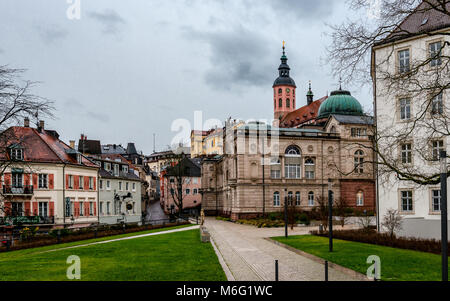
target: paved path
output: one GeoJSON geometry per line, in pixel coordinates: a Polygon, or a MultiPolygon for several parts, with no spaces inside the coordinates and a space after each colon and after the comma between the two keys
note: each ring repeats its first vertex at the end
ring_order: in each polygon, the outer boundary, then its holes
{"type": "MultiPolygon", "coordinates": [[[[284,236],[284,228],[274,228],[260,229],[252,226],[235,224],[229,222],[219,221],[214,218],[207,218],[205,224],[209,231],[213,240],[235,280],[240,281],[275,281],[275,272],[274,263],[277,258],[279,261],[279,281],[324,281],[324,266],[307,258],[276,245],[264,239],[268,237],[284,236]]],[[[334,269],[330,269],[329,274],[330,281],[352,281],[357,279],[334,269]]],[[[303,235],[309,232],[312,228],[297,228],[293,231],[289,232],[293,235],[303,235]]]]}
{"type": "Polygon", "coordinates": [[[160,202],[158,201],[153,203],[148,206],[147,210],[146,221],[154,221],[167,219],[169,218],[164,212],[160,205],[160,202]]]}
{"type": "Polygon", "coordinates": [[[45,251],[39,253],[45,253],[54,252],[62,250],[72,249],[77,248],[89,246],[103,244],[120,241],[135,239],[147,237],[167,234],[192,230],[197,229],[200,227],[198,226],[191,226],[193,227],[188,227],[177,229],[157,232],[139,235],[126,237],[115,239],[85,244],[79,245],[63,248],[56,249],[45,251]]]}

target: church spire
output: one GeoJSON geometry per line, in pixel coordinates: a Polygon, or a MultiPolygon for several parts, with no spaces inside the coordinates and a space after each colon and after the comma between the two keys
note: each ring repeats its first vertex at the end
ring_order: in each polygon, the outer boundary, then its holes
{"type": "Polygon", "coordinates": [[[307,105],[310,105],[313,101],[314,95],[312,91],[311,85],[311,81],[309,81],[309,89],[307,93],[307,105]]]}

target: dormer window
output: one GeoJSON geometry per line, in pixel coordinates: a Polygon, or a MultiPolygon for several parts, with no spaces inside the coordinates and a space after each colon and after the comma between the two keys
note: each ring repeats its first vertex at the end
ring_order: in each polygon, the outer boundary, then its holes
{"type": "Polygon", "coordinates": [[[82,164],[82,156],[79,152],[77,155],[77,162],[78,164],[82,164]]]}
{"type": "Polygon", "coordinates": [[[119,176],[119,165],[118,164],[114,164],[114,174],[115,176],[119,176]]]}
{"type": "Polygon", "coordinates": [[[128,172],[128,167],[129,166],[125,165],[123,167],[123,172],[127,174],[128,172]]]}
{"type": "Polygon", "coordinates": [[[14,147],[10,149],[10,157],[12,161],[22,161],[23,159],[23,150],[22,148],[14,147]]]}

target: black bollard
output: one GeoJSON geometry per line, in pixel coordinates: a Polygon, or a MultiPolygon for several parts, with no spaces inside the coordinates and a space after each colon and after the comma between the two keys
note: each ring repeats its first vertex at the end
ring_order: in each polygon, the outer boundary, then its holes
{"type": "Polygon", "coordinates": [[[275,260],[275,281],[278,282],[279,280],[279,269],[278,260],[275,260]]]}
{"type": "Polygon", "coordinates": [[[329,281],[328,278],[328,261],[325,261],[325,281],[329,281]]]}

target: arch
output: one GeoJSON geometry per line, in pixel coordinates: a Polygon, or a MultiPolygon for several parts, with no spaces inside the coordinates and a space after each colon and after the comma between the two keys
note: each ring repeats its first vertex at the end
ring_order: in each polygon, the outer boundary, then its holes
{"type": "Polygon", "coordinates": [[[301,195],[299,191],[296,192],[296,198],[295,196],[296,202],[296,206],[300,206],[301,204],[301,195]]]}
{"type": "Polygon", "coordinates": [[[274,191],[273,197],[273,201],[274,207],[278,207],[281,206],[280,199],[280,194],[277,190],[275,193],[274,191]]]}
{"type": "Polygon", "coordinates": [[[293,156],[301,156],[301,151],[299,147],[295,145],[290,145],[290,146],[286,148],[285,153],[286,155],[293,156]]]}
{"type": "Polygon", "coordinates": [[[287,197],[288,202],[288,206],[292,206],[293,204],[294,195],[292,191],[289,191],[288,194],[288,199],[287,197]]]}
{"type": "Polygon", "coordinates": [[[306,179],[315,179],[315,162],[313,158],[307,158],[305,161],[305,175],[306,179]]]}
{"type": "Polygon", "coordinates": [[[308,206],[314,206],[315,204],[314,196],[314,192],[312,191],[311,190],[308,194],[308,206]]]}
{"type": "Polygon", "coordinates": [[[288,97],[286,100],[286,107],[289,108],[290,108],[290,100],[288,97]]]}
{"type": "Polygon", "coordinates": [[[334,126],[332,126],[330,130],[330,133],[335,134],[337,133],[336,127],[334,126]]]}
{"type": "Polygon", "coordinates": [[[282,89],[280,88],[279,87],[278,94],[282,94],[282,89]]]}

